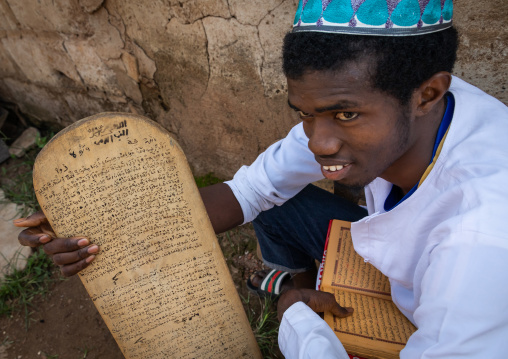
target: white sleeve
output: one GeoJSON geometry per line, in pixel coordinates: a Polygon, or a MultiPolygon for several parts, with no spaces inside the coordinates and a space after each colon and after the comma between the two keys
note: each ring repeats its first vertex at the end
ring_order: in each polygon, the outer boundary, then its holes
{"type": "MultiPolygon", "coordinates": [[[[420,303],[412,316],[418,329],[410,338],[406,346],[400,353],[401,359],[420,358],[424,359],[435,358],[466,358],[471,359],[508,357],[508,283],[507,279],[508,267],[508,245],[507,240],[477,233],[460,232],[461,240],[448,240],[434,248],[422,281],[420,303]]],[[[451,234],[451,238],[460,236],[451,234]]]]}
{"type": "Polygon", "coordinates": [[[224,183],[229,185],[242,208],[244,216],[244,223],[250,222],[261,212],[269,209],[276,205],[281,205],[294,196],[310,183],[324,178],[312,152],[308,148],[308,139],[304,133],[302,122],[294,127],[285,138],[273,144],[265,151],[249,166],[241,167],[232,180],[224,183]]]}
{"type": "Polygon", "coordinates": [[[350,359],[344,348],[330,327],[315,312],[302,302],[297,302],[287,309],[280,324],[278,340],[280,350],[286,359],[309,359],[313,358],[328,359],[350,359]]]}

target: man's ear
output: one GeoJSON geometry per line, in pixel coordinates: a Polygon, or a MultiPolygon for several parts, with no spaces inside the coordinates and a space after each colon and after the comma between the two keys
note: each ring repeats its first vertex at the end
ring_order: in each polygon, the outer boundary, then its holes
{"type": "Polygon", "coordinates": [[[413,103],[416,105],[416,116],[424,116],[433,110],[438,102],[441,100],[448,90],[450,86],[452,77],[450,73],[442,71],[435,74],[429,79],[424,82],[414,93],[413,103]]]}

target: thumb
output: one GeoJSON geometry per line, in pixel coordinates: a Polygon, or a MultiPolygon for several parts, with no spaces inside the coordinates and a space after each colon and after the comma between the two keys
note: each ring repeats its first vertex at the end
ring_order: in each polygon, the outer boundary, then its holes
{"type": "MultiPolygon", "coordinates": [[[[314,291],[313,295],[308,295],[308,299],[306,304],[310,307],[316,312],[323,312],[328,311],[340,318],[348,316],[353,313],[353,308],[345,308],[339,305],[336,300],[334,295],[332,293],[324,292],[318,292],[314,291]]],[[[307,294],[307,292],[304,293],[307,294]]]]}
{"type": "Polygon", "coordinates": [[[330,312],[337,317],[342,318],[349,316],[354,312],[353,308],[347,308],[340,306],[336,300],[335,296],[331,293],[323,292],[319,292],[322,293],[322,294],[324,308],[323,313],[324,311],[328,311],[330,312]]]}
{"type": "Polygon", "coordinates": [[[17,227],[35,227],[39,226],[43,224],[47,224],[48,222],[46,217],[42,211],[39,211],[26,218],[20,218],[13,221],[13,224],[17,227]]]}
{"type": "Polygon", "coordinates": [[[333,306],[331,311],[333,315],[337,317],[342,318],[352,315],[354,311],[354,309],[350,307],[343,307],[336,303],[335,304],[334,306],[333,306]]]}

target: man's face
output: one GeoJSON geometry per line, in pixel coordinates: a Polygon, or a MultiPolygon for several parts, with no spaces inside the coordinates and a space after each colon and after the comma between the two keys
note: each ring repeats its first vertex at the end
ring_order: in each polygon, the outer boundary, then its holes
{"type": "Polygon", "coordinates": [[[393,173],[397,173],[397,162],[412,146],[411,131],[413,121],[409,107],[402,107],[396,98],[372,88],[370,82],[369,61],[356,63],[348,63],[339,72],[325,71],[316,71],[307,73],[299,80],[288,80],[289,105],[296,110],[303,121],[304,130],[309,139],[308,147],[315,155],[316,161],[320,164],[323,175],[346,186],[364,186],[378,177],[386,176],[393,180],[393,173]]]}

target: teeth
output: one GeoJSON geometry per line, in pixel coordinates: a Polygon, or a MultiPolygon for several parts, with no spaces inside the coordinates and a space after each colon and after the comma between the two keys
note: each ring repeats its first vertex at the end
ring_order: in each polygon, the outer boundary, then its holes
{"type": "Polygon", "coordinates": [[[343,169],[344,166],[340,165],[336,165],[338,166],[323,166],[323,167],[326,171],[330,171],[332,172],[343,169]]]}

